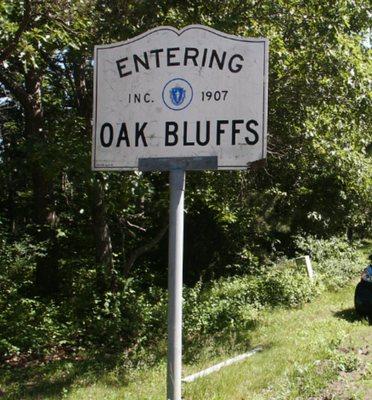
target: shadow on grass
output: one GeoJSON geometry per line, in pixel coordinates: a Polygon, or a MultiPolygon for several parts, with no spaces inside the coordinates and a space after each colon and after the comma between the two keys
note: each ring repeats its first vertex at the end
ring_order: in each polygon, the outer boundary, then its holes
{"type": "Polygon", "coordinates": [[[258,325],[258,321],[253,321],[243,329],[227,329],[219,332],[204,334],[206,335],[198,335],[194,337],[184,337],[184,343],[183,362],[186,364],[195,364],[202,358],[210,357],[211,358],[215,358],[221,356],[235,355],[238,353],[245,353],[251,349],[250,333],[258,325]]]}
{"type": "MultiPolygon", "coordinates": [[[[10,366],[0,367],[0,374],[4,377],[0,380],[6,384],[0,400],[41,400],[47,397],[53,399],[60,399],[65,392],[69,390],[77,380],[81,386],[88,385],[104,378],[105,374],[114,369],[118,362],[117,357],[103,357],[87,360],[77,360],[69,359],[18,367],[10,366]]],[[[120,376],[120,385],[129,383],[124,376],[120,376]]],[[[115,382],[112,380],[109,385],[115,386],[115,382]]]]}
{"type": "MultiPolygon", "coordinates": [[[[89,356],[83,359],[68,359],[45,362],[36,362],[21,366],[0,366],[0,400],[43,400],[47,398],[51,400],[61,399],[74,387],[84,387],[99,382],[112,387],[121,387],[129,384],[129,369],[136,366],[136,358],[128,360],[128,365],[121,352],[117,354],[89,356]]],[[[254,322],[248,327],[244,331],[230,330],[219,332],[214,335],[208,334],[193,338],[184,338],[184,352],[183,359],[185,364],[193,364],[201,358],[235,355],[239,353],[243,353],[251,349],[249,333],[255,326],[254,322]]],[[[150,367],[166,361],[166,342],[160,341],[160,343],[152,343],[147,350],[145,355],[140,356],[140,364],[150,367]]]]}
{"type": "Polygon", "coordinates": [[[335,317],[345,320],[352,323],[359,321],[367,320],[371,325],[372,321],[372,320],[365,317],[360,316],[355,310],[354,308],[347,308],[349,309],[342,310],[334,313],[335,317]]]}

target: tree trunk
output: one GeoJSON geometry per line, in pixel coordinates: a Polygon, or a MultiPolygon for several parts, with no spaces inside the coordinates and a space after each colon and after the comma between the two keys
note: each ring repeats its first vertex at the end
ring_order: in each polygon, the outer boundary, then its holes
{"type": "Polygon", "coordinates": [[[43,111],[41,95],[41,85],[42,77],[32,69],[26,75],[25,80],[25,84],[28,95],[28,101],[25,107],[25,133],[26,139],[29,144],[28,163],[32,179],[33,197],[33,218],[36,225],[36,237],[40,245],[45,248],[45,256],[37,256],[37,262],[35,274],[35,290],[38,295],[47,296],[52,296],[59,292],[58,259],[58,248],[55,227],[57,218],[53,203],[53,183],[44,166],[45,161],[42,152],[46,145],[48,139],[46,133],[43,128],[43,111]]]}
{"type": "Polygon", "coordinates": [[[354,231],[353,227],[348,226],[346,229],[346,234],[347,240],[351,243],[353,242],[354,236],[354,231]]]}
{"type": "Polygon", "coordinates": [[[102,175],[97,175],[94,181],[92,196],[92,219],[96,251],[95,253],[95,257],[97,269],[97,288],[102,295],[108,289],[115,292],[117,288],[117,284],[114,269],[112,247],[110,232],[107,220],[104,187],[104,183],[102,179],[102,175]]]}
{"type": "MultiPolygon", "coordinates": [[[[104,188],[104,183],[102,174],[97,173],[94,177],[94,181],[91,193],[92,214],[92,218],[95,247],[95,258],[97,275],[97,285],[98,291],[102,294],[108,290],[115,292],[117,291],[117,281],[114,268],[113,253],[110,231],[107,220],[107,213],[104,188]]],[[[72,67],[73,84],[75,95],[75,101],[78,112],[85,120],[85,131],[88,138],[91,134],[91,116],[92,110],[90,97],[88,96],[85,75],[85,59],[74,60],[72,67]]]]}

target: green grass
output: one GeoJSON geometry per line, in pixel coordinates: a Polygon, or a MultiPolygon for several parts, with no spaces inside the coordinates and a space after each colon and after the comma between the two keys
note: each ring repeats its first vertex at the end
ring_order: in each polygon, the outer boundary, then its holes
{"type": "MultiPolygon", "coordinates": [[[[341,370],[351,368],[355,364],[354,349],[363,342],[372,344],[372,332],[366,321],[359,321],[355,316],[352,309],[354,284],[338,292],[325,294],[315,301],[299,310],[276,309],[263,313],[260,325],[252,332],[246,332],[237,337],[231,335],[227,338],[226,347],[215,342],[205,343],[196,360],[193,355],[183,369],[186,375],[200,370],[233,355],[235,350],[243,351],[257,345],[263,345],[264,351],[241,363],[229,367],[209,376],[184,385],[184,398],[188,400],[224,400],[305,399],[316,394],[339,374],[341,370]],[[341,346],[348,349],[347,355],[336,350],[341,346]]],[[[4,399],[25,400],[37,399],[48,400],[64,399],[73,400],[83,399],[100,400],[136,400],[165,399],[165,388],[166,370],[164,361],[151,368],[145,367],[130,371],[125,371],[118,366],[117,360],[101,359],[100,360],[58,361],[28,368],[2,369],[1,386],[5,393],[4,399]]],[[[367,373],[364,384],[368,387],[370,377],[367,373]]]]}
{"type": "Polygon", "coordinates": [[[333,360],[338,358],[336,350],[341,344],[352,342],[352,337],[368,336],[372,340],[370,329],[366,322],[354,320],[353,312],[349,310],[352,304],[353,286],[338,293],[329,293],[313,303],[308,305],[301,310],[292,311],[280,310],[265,315],[262,326],[253,333],[250,339],[253,346],[261,343],[266,350],[242,363],[238,364],[187,386],[185,392],[185,399],[203,399],[207,398],[212,400],[223,399],[289,399],[306,398],[315,394],[332,379],[338,374],[338,367],[333,360]],[[325,360],[332,361],[327,364],[325,360]]]}
{"type": "MultiPolygon", "coordinates": [[[[262,311],[258,324],[254,329],[207,338],[203,341],[196,341],[185,348],[184,365],[184,375],[191,374],[258,345],[263,346],[264,350],[243,362],[226,368],[218,372],[183,386],[185,400],[273,400],[308,399],[335,388],[329,385],[334,382],[351,395],[345,398],[365,400],[372,396],[372,381],[370,357],[361,360],[357,351],[367,343],[372,343],[372,330],[367,321],[359,320],[353,312],[353,298],[356,280],[340,291],[323,293],[319,298],[300,309],[275,309],[262,311]]],[[[166,371],[165,359],[161,359],[152,366],[143,365],[132,369],[123,367],[127,363],[123,355],[96,358],[84,358],[31,364],[21,367],[0,367],[0,398],[6,400],[152,400],[165,399],[166,371]]],[[[369,242],[366,247],[365,255],[372,250],[369,242]]],[[[151,358],[147,353],[143,358],[151,358]]],[[[345,397],[332,397],[336,400],[345,397]]]]}

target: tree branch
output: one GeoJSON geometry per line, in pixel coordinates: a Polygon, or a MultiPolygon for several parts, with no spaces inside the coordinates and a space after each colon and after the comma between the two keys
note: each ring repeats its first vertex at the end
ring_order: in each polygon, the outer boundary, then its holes
{"type": "Polygon", "coordinates": [[[29,107],[32,100],[30,96],[27,92],[20,84],[16,83],[16,81],[14,77],[10,76],[10,73],[5,72],[1,67],[0,70],[0,81],[13,95],[22,105],[24,108],[29,107]]]}
{"type": "Polygon", "coordinates": [[[29,0],[25,0],[25,6],[22,20],[14,36],[10,41],[10,42],[3,50],[0,54],[0,62],[1,62],[8,58],[11,53],[15,50],[18,44],[22,34],[27,29],[31,19],[31,5],[29,0]]]}
{"type": "Polygon", "coordinates": [[[153,239],[146,244],[138,248],[130,255],[129,260],[125,263],[123,269],[124,275],[126,278],[129,274],[131,269],[138,258],[152,249],[159,243],[168,229],[168,224],[163,227],[153,239]]]}
{"type": "Polygon", "coordinates": [[[147,230],[147,229],[135,224],[134,224],[127,220],[125,220],[126,224],[131,227],[134,228],[135,228],[143,232],[146,232],[147,230]]]}

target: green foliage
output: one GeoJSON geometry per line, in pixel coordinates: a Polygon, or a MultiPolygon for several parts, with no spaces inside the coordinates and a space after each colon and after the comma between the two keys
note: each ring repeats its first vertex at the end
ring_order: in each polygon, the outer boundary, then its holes
{"type": "Polygon", "coordinates": [[[184,310],[185,317],[184,326],[185,335],[191,339],[196,335],[209,334],[220,332],[224,330],[231,330],[246,329],[253,326],[257,321],[258,317],[259,303],[253,303],[249,301],[249,284],[239,279],[233,279],[229,280],[221,279],[220,281],[214,282],[205,290],[200,283],[194,288],[186,290],[184,310]]]}
{"type": "MultiPolygon", "coordinates": [[[[370,232],[371,164],[367,149],[372,139],[371,134],[369,74],[371,67],[370,49],[362,44],[369,27],[368,8],[365,2],[340,0],[332,6],[294,1],[215,1],[211,2],[119,1],[64,0],[57,2],[1,2],[0,44],[6,58],[0,67],[1,96],[7,107],[1,109],[2,128],[0,185],[2,189],[1,208],[10,225],[22,231],[28,223],[36,223],[37,193],[39,189],[47,209],[56,213],[59,232],[66,234],[61,258],[74,258],[74,252],[82,253],[84,259],[92,258],[92,248],[98,245],[90,229],[95,177],[90,170],[90,130],[93,45],[127,39],[157,25],[173,25],[179,28],[192,23],[200,23],[231,33],[247,36],[266,36],[270,39],[269,116],[269,155],[267,168],[257,172],[190,173],[187,179],[187,215],[190,229],[186,230],[185,281],[192,284],[201,278],[208,279],[248,272],[277,251],[290,255],[293,251],[292,236],[301,232],[327,237],[343,234],[349,228],[362,237],[370,232]],[[34,123],[31,116],[24,112],[26,100],[19,94],[36,80],[40,87],[40,97],[32,100],[41,104],[43,140],[36,140],[38,134],[27,133],[25,127],[34,123]],[[45,176],[45,188],[37,187],[35,176],[39,173],[45,176]],[[243,271],[240,267],[247,253],[253,261],[243,271]],[[43,171],[32,171],[33,162],[43,171]],[[194,238],[201,229],[202,241],[194,238]]],[[[124,264],[138,247],[150,241],[165,221],[168,195],[166,177],[161,174],[127,174],[100,174],[104,188],[106,216],[116,264],[124,264]]],[[[135,264],[128,275],[135,276],[144,263],[159,276],[156,283],[165,286],[166,247],[163,241],[143,262],[135,264]]],[[[36,91],[30,89],[28,94],[32,97],[36,91]]]]}
{"type": "Polygon", "coordinates": [[[134,289],[133,282],[127,282],[126,286],[118,293],[107,292],[102,299],[98,299],[93,293],[89,303],[85,304],[85,309],[80,308],[74,324],[79,330],[81,337],[82,344],[85,346],[89,344],[98,349],[104,349],[111,351],[118,349],[122,350],[129,347],[142,348],[149,345],[154,339],[158,339],[165,333],[167,304],[164,291],[156,289],[143,293],[134,289]],[[84,315],[83,320],[77,319],[84,315]]]}
{"type": "Polygon", "coordinates": [[[332,361],[333,361],[334,367],[336,367],[339,371],[346,372],[351,372],[357,370],[360,365],[360,361],[357,355],[353,352],[343,352],[337,351],[339,352],[335,352],[335,354],[332,361]]]}
{"type": "MultiPolygon", "coordinates": [[[[166,336],[167,294],[165,290],[151,285],[146,291],[140,279],[119,280],[119,286],[115,292],[108,291],[98,295],[95,284],[97,278],[95,269],[75,265],[76,270],[69,281],[72,287],[69,295],[54,299],[43,299],[33,294],[33,275],[35,271],[36,257],[45,254],[44,246],[35,247],[27,237],[12,245],[3,234],[1,243],[0,310],[0,354],[6,358],[19,354],[40,355],[62,348],[72,351],[116,352],[131,349],[131,357],[135,358],[145,349],[157,347],[166,336]]],[[[200,282],[193,287],[185,287],[184,292],[184,333],[186,341],[192,343],[196,337],[201,338],[226,332],[247,332],[260,322],[260,314],[263,309],[281,306],[288,307],[298,307],[311,300],[327,286],[337,289],[345,285],[361,266],[360,260],[346,242],[335,240],[297,239],[298,246],[312,253],[317,280],[311,284],[305,271],[288,261],[260,268],[260,273],[219,279],[205,283],[200,282]],[[349,267],[328,273],[327,269],[336,265],[349,267]]]]}
{"type": "Polygon", "coordinates": [[[284,270],[276,270],[272,272],[271,271],[266,275],[264,275],[261,291],[264,296],[264,302],[273,305],[278,304],[293,307],[299,306],[311,300],[318,292],[317,287],[309,283],[309,279],[305,271],[293,271],[293,269],[288,269],[284,270]],[[265,294],[263,288],[267,288],[265,294]]]}
{"type": "Polygon", "coordinates": [[[93,45],[128,39],[158,25],[171,25],[180,28],[188,24],[201,23],[228,33],[254,37],[264,36],[270,39],[269,114],[268,165],[259,171],[189,173],[187,178],[185,248],[185,282],[186,334],[190,337],[229,329],[248,328],[256,323],[260,307],[279,305],[291,307],[301,305],[326,286],[341,287],[360,267],[351,246],[331,237],[345,235],[363,237],[371,233],[371,135],[370,49],[363,42],[370,25],[368,4],[363,1],[338,0],[331,6],[317,2],[253,0],[208,1],[127,1],[101,0],[19,1],[0,1],[0,219],[1,223],[0,282],[0,318],[1,352],[7,356],[21,352],[42,352],[59,345],[97,349],[140,348],[164,336],[167,274],[167,245],[164,237],[148,250],[143,250],[166,225],[168,201],[167,175],[158,173],[92,173],[90,169],[92,97],[93,45]],[[293,257],[296,251],[312,253],[318,279],[311,286],[304,273],[295,272],[289,267],[262,267],[279,257],[293,257]]]}
{"type": "Polygon", "coordinates": [[[41,244],[37,246],[33,245],[28,237],[11,246],[2,236],[0,244],[0,264],[1,268],[0,281],[0,357],[7,357],[19,354],[41,354],[68,343],[69,337],[69,321],[62,319],[63,313],[59,305],[53,302],[48,302],[32,295],[32,285],[35,268],[35,255],[44,255],[45,249],[41,244]]]}
{"type": "Polygon", "coordinates": [[[258,322],[260,310],[264,307],[282,306],[291,307],[297,307],[312,299],[317,293],[316,287],[311,284],[303,272],[295,272],[291,269],[279,269],[271,268],[257,276],[252,275],[232,278],[224,278],[212,283],[205,288],[200,284],[193,288],[186,290],[185,301],[185,329],[186,335],[207,334],[216,333],[225,330],[246,330],[252,327],[258,322]]]}
{"type": "Polygon", "coordinates": [[[297,245],[302,252],[310,254],[314,264],[314,268],[319,277],[324,283],[326,287],[334,289],[339,289],[346,285],[348,281],[362,271],[365,262],[361,257],[357,250],[356,246],[344,240],[337,238],[332,238],[327,240],[314,238],[310,236],[305,238],[297,237],[297,245]]]}

